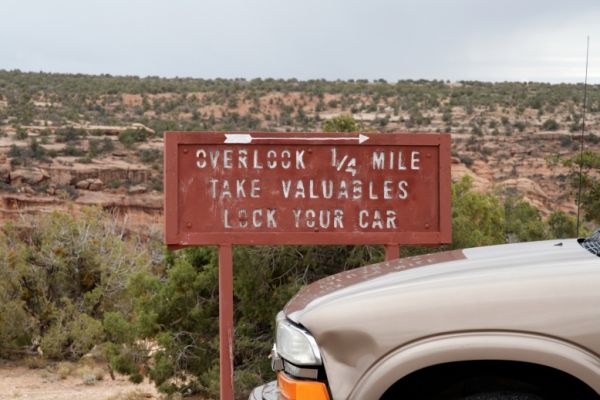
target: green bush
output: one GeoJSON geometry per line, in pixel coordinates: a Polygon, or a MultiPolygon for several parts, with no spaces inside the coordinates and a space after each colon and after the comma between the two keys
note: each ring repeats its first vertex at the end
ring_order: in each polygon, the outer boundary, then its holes
{"type": "Polygon", "coordinates": [[[498,198],[490,194],[483,194],[472,191],[472,180],[469,175],[465,175],[462,180],[452,186],[452,246],[456,248],[461,248],[502,243],[505,241],[504,232],[502,228],[504,225],[504,211],[498,198]]]}
{"type": "Polygon", "coordinates": [[[522,121],[516,121],[513,125],[513,127],[517,129],[519,132],[523,132],[524,131],[526,127],[526,123],[522,121]]]}
{"type": "Polygon", "coordinates": [[[45,357],[56,359],[77,359],[108,338],[104,327],[111,329],[109,339],[119,343],[133,340],[134,334],[126,331],[123,320],[131,319],[133,301],[129,296],[127,287],[129,278],[137,272],[160,271],[163,261],[161,247],[155,248],[130,239],[125,239],[108,214],[97,209],[88,209],[76,216],[61,211],[29,219],[30,228],[20,229],[8,222],[0,232],[0,356],[9,356],[19,349],[31,347],[38,337],[45,357]]]}
{"type": "Polygon", "coordinates": [[[133,373],[133,374],[129,376],[129,380],[134,383],[137,384],[142,383],[144,378],[140,373],[133,373]]]}
{"type": "Polygon", "coordinates": [[[131,148],[138,143],[147,141],[147,135],[146,131],[139,129],[127,129],[119,134],[119,141],[124,144],[127,148],[131,148]]]}
{"type": "MultiPolygon", "coordinates": [[[[169,255],[170,266],[164,279],[148,273],[137,274],[131,282],[131,297],[135,299],[135,323],[140,336],[155,339],[159,347],[148,363],[149,376],[163,392],[192,391],[214,399],[218,393],[218,294],[215,289],[218,285],[218,265],[216,252],[209,248],[194,248],[169,255]]],[[[382,259],[382,249],[368,246],[299,246],[265,247],[237,247],[234,253],[235,268],[234,285],[236,317],[235,342],[236,386],[242,399],[252,386],[268,377],[273,377],[267,356],[271,346],[275,315],[301,285],[342,270],[382,259]]]]}
{"type": "Polygon", "coordinates": [[[359,127],[356,121],[349,115],[341,115],[325,121],[323,125],[323,130],[326,132],[355,132],[359,131],[359,127]]]}
{"type": "Polygon", "coordinates": [[[66,156],[72,156],[77,157],[85,155],[85,151],[80,148],[77,147],[70,143],[69,142],[63,150],[62,149],[62,154],[66,156]]]}
{"type": "Polygon", "coordinates": [[[576,221],[575,217],[569,215],[562,211],[558,211],[551,213],[547,220],[547,224],[549,229],[549,236],[552,238],[572,238],[577,236],[576,221]]]}
{"type": "Polygon", "coordinates": [[[70,321],[66,328],[69,335],[70,342],[69,351],[73,358],[79,358],[91,350],[95,345],[103,342],[105,338],[102,323],[100,320],[81,312],[77,317],[70,321]]]}
{"type": "Polygon", "coordinates": [[[30,141],[29,150],[30,156],[35,159],[43,161],[46,160],[46,152],[44,148],[40,145],[35,137],[32,137],[30,141]]]}
{"type": "Polygon", "coordinates": [[[130,375],[138,373],[141,362],[145,360],[143,349],[130,345],[118,345],[110,342],[106,347],[105,352],[106,357],[112,369],[113,369],[119,373],[130,375]]]}
{"type": "Polygon", "coordinates": [[[52,359],[65,359],[64,349],[67,347],[68,341],[68,337],[67,333],[63,331],[63,327],[59,325],[53,325],[45,330],[44,335],[41,340],[40,347],[45,357],[52,359]]]}
{"type": "Polygon", "coordinates": [[[9,157],[14,158],[18,158],[22,156],[22,152],[21,148],[14,144],[11,144],[11,145],[7,154],[8,156],[9,157]]]}
{"type": "Polygon", "coordinates": [[[28,134],[27,130],[19,126],[16,128],[16,132],[15,137],[17,140],[24,140],[28,138],[28,134]]]}
{"type": "Polygon", "coordinates": [[[108,138],[103,138],[101,144],[99,151],[101,153],[107,153],[112,152],[115,148],[113,141],[114,140],[112,140],[108,138]]]}
{"type": "Polygon", "coordinates": [[[86,130],[70,127],[63,127],[65,128],[60,128],[56,130],[55,135],[56,133],[56,143],[67,143],[74,144],[78,143],[81,138],[87,136],[86,130]]]}
{"type": "Polygon", "coordinates": [[[134,343],[135,333],[132,326],[121,312],[116,311],[114,312],[105,312],[103,320],[103,325],[106,336],[112,343],[127,344],[134,343]]]}
{"type": "Polygon", "coordinates": [[[549,131],[555,131],[559,129],[559,124],[553,119],[547,119],[542,125],[542,129],[549,131]]]}
{"type": "Polygon", "coordinates": [[[162,161],[162,153],[160,150],[156,149],[144,149],[137,152],[141,162],[148,164],[151,163],[158,161],[162,161]]]}
{"type": "Polygon", "coordinates": [[[511,196],[507,196],[505,203],[505,234],[509,242],[518,242],[540,240],[546,239],[546,230],[539,211],[534,207],[528,203],[518,198],[511,196]]]}
{"type": "Polygon", "coordinates": [[[27,312],[26,304],[23,300],[11,298],[7,294],[6,287],[0,282],[0,358],[10,358],[20,355],[19,350],[23,347],[29,345],[34,337],[36,332],[36,326],[35,322],[27,312]]]}

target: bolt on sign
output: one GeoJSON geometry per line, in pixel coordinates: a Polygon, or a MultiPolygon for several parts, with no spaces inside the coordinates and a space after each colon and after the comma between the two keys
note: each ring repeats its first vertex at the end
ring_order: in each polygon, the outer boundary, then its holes
{"type": "Polygon", "coordinates": [[[263,133],[168,132],[165,138],[165,186],[166,244],[175,247],[199,245],[246,244],[437,244],[450,242],[450,138],[448,134],[378,133],[301,133],[285,134],[263,133]]]}

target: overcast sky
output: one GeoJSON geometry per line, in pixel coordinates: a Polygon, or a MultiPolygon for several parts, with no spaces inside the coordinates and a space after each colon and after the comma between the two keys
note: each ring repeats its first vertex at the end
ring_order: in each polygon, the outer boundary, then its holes
{"type": "Polygon", "coordinates": [[[126,75],[188,76],[202,78],[262,77],[310,79],[314,78],[337,79],[431,79],[513,81],[581,82],[584,78],[586,35],[590,36],[590,83],[600,83],[600,0],[495,0],[233,0],[1,0],[0,25],[0,69],[17,69],[33,71],[126,75]]]}

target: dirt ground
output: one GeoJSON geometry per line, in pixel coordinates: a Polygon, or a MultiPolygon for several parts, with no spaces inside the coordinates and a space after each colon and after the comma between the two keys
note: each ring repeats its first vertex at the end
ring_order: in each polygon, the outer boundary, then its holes
{"type": "Polygon", "coordinates": [[[153,384],[146,381],[138,385],[130,382],[126,377],[117,375],[113,382],[107,371],[100,366],[94,367],[94,373],[99,379],[86,377],[86,371],[76,366],[69,372],[67,376],[61,375],[57,365],[47,365],[42,368],[32,369],[26,366],[3,363],[0,367],[0,400],[139,400],[146,399],[151,400],[160,398],[153,384]]]}

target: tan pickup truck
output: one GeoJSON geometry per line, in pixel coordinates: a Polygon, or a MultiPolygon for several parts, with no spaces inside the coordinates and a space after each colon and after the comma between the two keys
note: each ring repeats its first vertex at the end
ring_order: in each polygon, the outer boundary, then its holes
{"type": "Polygon", "coordinates": [[[466,249],[400,259],[368,266],[334,275],[311,284],[298,293],[278,316],[276,341],[272,354],[272,363],[279,380],[254,389],[250,400],[273,400],[482,399],[515,400],[554,399],[575,400],[600,399],[600,257],[600,234],[584,239],[557,240],[466,249]]]}

